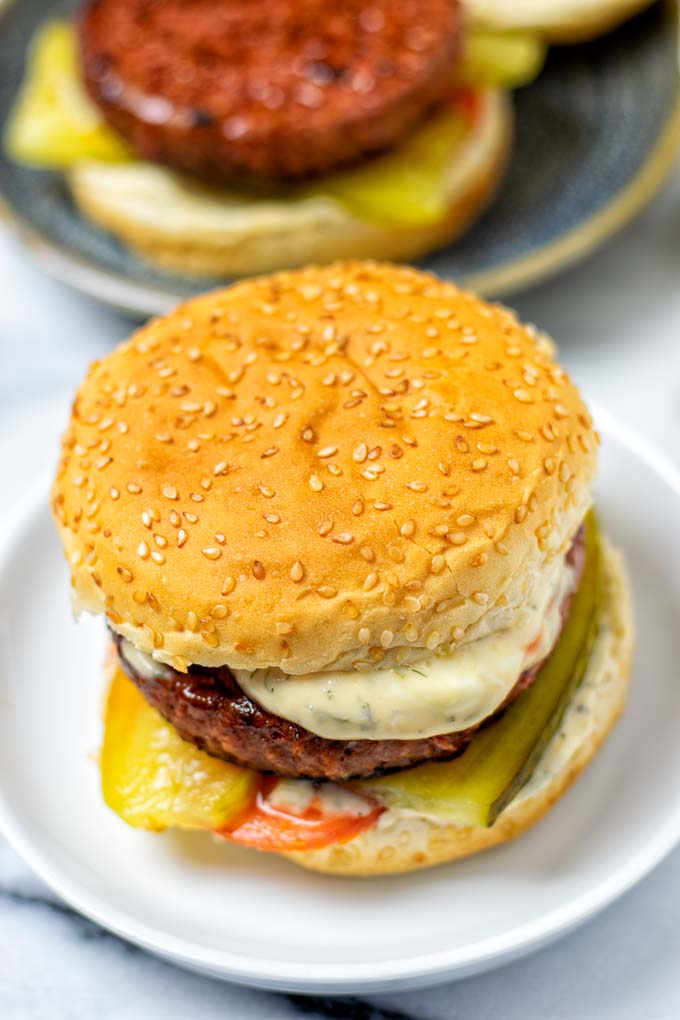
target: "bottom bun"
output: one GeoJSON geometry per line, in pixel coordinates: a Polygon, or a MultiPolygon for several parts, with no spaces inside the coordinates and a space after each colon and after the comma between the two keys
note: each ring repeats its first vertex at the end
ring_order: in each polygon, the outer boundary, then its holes
{"type": "Polygon", "coordinates": [[[609,31],[650,4],[653,0],[466,0],[466,6],[474,24],[496,30],[522,30],[535,31],[552,43],[573,43],[586,41],[609,31]]]}
{"type": "Polygon", "coordinates": [[[486,92],[477,126],[457,149],[448,172],[446,213],[437,223],[420,226],[388,225],[358,219],[334,199],[320,197],[294,201],[235,201],[152,164],[120,164],[87,163],[76,166],[68,178],[75,201],[84,215],[155,265],[188,275],[240,276],[299,266],[308,262],[323,263],[346,258],[365,258],[402,261],[412,260],[457,238],[486,206],[499,185],[509,151],[512,135],[511,103],[502,92],[486,92]]]}
{"type": "Polygon", "coordinates": [[[585,767],[602,744],[622,711],[626,696],[633,644],[633,627],[631,595],[621,555],[605,545],[604,552],[605,587],[600,627],[585,677],[565,715],[559,732],[548,747],[529,782],[490,828],[456,826],[439,820],[393,809],[388,810],[374,827],[346,844],[286,854],[294,862],[310,869],[339,875],[370,876],[410,871],[468,856],[512,839],[537,822],[553,805],[585,767]]]}

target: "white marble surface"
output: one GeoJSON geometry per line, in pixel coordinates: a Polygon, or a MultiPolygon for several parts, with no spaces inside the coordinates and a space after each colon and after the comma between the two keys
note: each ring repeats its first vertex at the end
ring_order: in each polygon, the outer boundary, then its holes
{"type": "MultiPolygon", "coordinates": [[[[0,1019],[5,1020],[161,1020],[174,1020],[196,1011],[205,1020],[221,1017],[271,1020],[299,1015],[367,1020],[516,1020],[606,1020],[675,1020],[680,1014],[680,849],[636,889],[580,931],[529,958],[489,974],[430,991],[360,1000],[302,999],[247,991],[176,970],[104,933],[59,902],[0,839],[0,1019]]],[[[559,342],[562,358],[589,396],[634,425],[680,465],[680,173],[669,189],[633,227],[580,267],[514,300],[522,315],[549,330],[559,342]]],[[[130,323],[40,276],[10,239],[0,233],[0,462],[3,468],[3,505],[8,508],[37,475],[51,471],[70,393],[88,364],[129,332],[130,323]]]]}

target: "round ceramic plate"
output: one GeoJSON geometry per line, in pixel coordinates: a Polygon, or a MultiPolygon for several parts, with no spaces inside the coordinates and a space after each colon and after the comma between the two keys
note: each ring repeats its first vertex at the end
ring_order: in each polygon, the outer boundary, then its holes
{"type": "Polygon", "coordinates": [[[680,743],[677,738],[680,697],[677,664],[680,659],[680,477],[664,461],[603,415],[597,416],[604,438],[598,496],[601,518],[612,539],[626,551],[637,601],[638,650],[627,713],[592,765],[543,821],[515,842],[461,862],[406,876],[378,879],[340,879],[307,872],[282,859],[211,840],[205,833],[154,835],[130,829],[105,807],[99,794],[96,757],[100,739],[105,633],[101,620],[72,621],[67,572],[43,492],[25,509],[6,541],[0,563],[0,823],[4,832],[38,873],[70,904],[108,929],[180,965],[226,979],[262,987],[301,992],[355,994],[436,983],[498,965],[554,939],[614,900],[659,862],[680,838],[680,743]]]}
{"type": "MultiPolygon", "coordinates": [[[[632,217],[653,194],[672,165],[680,137],[676,3],[659,2],[611,35],[586,45],[551,51],[545,70],[536,82],[516,94],[517,130],[513,156],[498,199],[463,241],[434,255],[425,264],[443,276],[455,278],[485,294],[502,295],[541,279],[588,253],[632,217]]],[[[34,171],[12,164],[0,153],[0,204],[46,271],[87,293],[124,310],[143,315],[165,312],[183,298],[216,285],[216,279],[190,279],[158,272],[80,216],[74,208],[61,174],[34,171]]],[[[0,124],[5,120],[21,81],[26,47],[37,26],[47,18],[72,14],[79,0],[0,0],[0,124]]]]}

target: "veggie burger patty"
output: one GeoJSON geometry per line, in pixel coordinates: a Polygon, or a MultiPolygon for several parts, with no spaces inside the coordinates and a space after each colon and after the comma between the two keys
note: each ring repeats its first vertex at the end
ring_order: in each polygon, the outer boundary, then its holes
{"type": "MultiPolygon", "coordinates": [[[[120,636],[114,635],[123,668],[148,700],[175,728],[182,738],[218,757],[261,771],[288,777],[340,780],[370,776],[383,771],[406,768],[425,761],[451,758],[464,750],[478,726],[426,739],[390,740],[333,740],[322,738],[297,725],[266,711],[243,692],[228,667],[213,669],[192,666],[187,673],[181,673],[165,665],[156,677],[144,676],[126,659],[120,636]]],[[[585,557],[584,530],[581,526],[567,554],[567,561],[574,570],[576,582],[581,575],[585,557]]],[[[506,706],[531,685],[543,663],[538,663],[523,672],[502,707],[506,706]]],[[[561,605],[562,623],[567,619],[572,595],[567,595],[561,605]]]]}
{"type": "Polygon", "coordinates": [[[218,182],[236,178],[291,178],[324,171],[394,144],[449,92],[452,67],[459,48],[460,20],[458,0],[338,0],[330,5],[322,0],[101,0],[91,0],[80,20],[81,57],[87,89],[113,127],[145,158],[218,182]]]}

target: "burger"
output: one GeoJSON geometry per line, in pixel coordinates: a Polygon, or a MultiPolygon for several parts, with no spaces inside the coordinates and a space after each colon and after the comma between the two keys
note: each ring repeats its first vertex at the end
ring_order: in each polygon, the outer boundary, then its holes
{"type": "Polygon", "coordinates": [[[488,204],[501,182],[512,139],[512,114],[507,92],[536,78],[543,63],[547,41],[580,41],[621,21],[649,0],[470,0],[462,7],[458,0],[338,0],[331,8],[321,0],[87,0],[75,25],[51,21],[36,34],[24,85],[7,129],[6,147],[11,158],[26,165],[65,171],[72,198],[85,217],[156,266],[188,276],[240,276],[340,258],[414,259],[457,239],[488,204]]]}
{"type": "Polygon", "coordinates": [[[542,333],[520,324],[512,313],[414,269],[363,261],[263,276],[196,299],[148,325],[90,370],[76,397],[51,500],[70,567],[75,610],[105,614],[111,637],[110,679],[101,762],[103,799],[128,824],[144,829],[199,828],[235,843],[284,854],[303,866],[336,874],[373,875],[429,866],[505,842],[538,821],[586,766],[619,715],[625,698],[632,639],[630,599],[622,560],[600,532],[592,503],[598,438],[587,410],[542,333]]]}
{"type": "Polygon", "coordinates": [[[546,44],[532,32],[469,31],[458,0],[340,0],[331,6],[318,0],[88,0],[75,23],[49,22],[40,29],[32,47],[25,80],[7,129],[6,148],[15,162],[64,171],[75,203],[85,217],[158,266],[188,275],[243,275],[347,257],[415,258],[458,237],[490,200],[500,182],[511,143],[512,121],[507,89],[531,80],[541,70],[546,44]]]}

